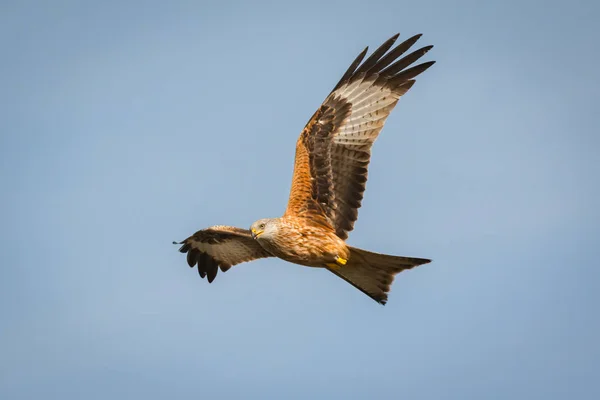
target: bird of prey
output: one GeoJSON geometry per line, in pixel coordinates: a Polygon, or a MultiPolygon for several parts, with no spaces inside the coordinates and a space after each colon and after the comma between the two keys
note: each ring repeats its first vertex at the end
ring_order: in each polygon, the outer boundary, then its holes
{"type": "Polygon", "coordinates": [[[224,272],[239,263],[267,257],[276,257],[295,264],[326,269],[349,283],[379,303],[385,304],[395,275],[400,272],[431,261],[427,259],[379,254],[348,246],[346,240],[355,223],[365,190],[372,146],[390,113],[400,99],[415,83],[415,77],[433,65],[434,60],[410,67],[434,46],[425,46],[402,57],[422,35],[414,35],[393,48],[399,33],[385,42],[364,61],[368,46],[354,60],[322,104],[310,119],[297,140],[292,184],[287,208],[282,217],[261,219],[253,223],[249,230],[234,227],[218,225],[201,230],[181,242],[180,252],[187,253],[187,261],[190,267],[196,266],[201,277],[211,282],[215,279],[219,268],[224,272]]]}

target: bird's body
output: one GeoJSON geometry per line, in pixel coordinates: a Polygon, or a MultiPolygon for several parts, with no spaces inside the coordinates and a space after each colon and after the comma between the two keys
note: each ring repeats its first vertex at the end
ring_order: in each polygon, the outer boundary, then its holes
{"type": "Polygon", "coordinates": [[[335,264],[337,259],[349,259],[349,250],[344,240],[340,239],[331,229],[315,224],[310,220],[303,218],[291,218],[285,217],[270,220],[271,224],[276,224],[277,230],[271,235],[260,234],[255,238],[261,246],[272,255],[292,263],[313,267],[326,267],[326,264],[335,264]]]}
{"type": "Polygon", "coordinates": [[[433,47],[426,46],[399,59],[421,36],[413,36],[391,49],[399,35],[395,35],[376,50],[363,62],[367,49],[358,56],[306,125],[297,141],[293,177],[287,209],[282,217],[257,220],[249,230],[225,226],[215,226],[197,232],[182,242],[181,252],[186,253],[189,267],[197,266],[201,277],[207,277],[210,283],[215,278],[219,267],[225,272],[232,266],[242,262],[265,257],[276,257],[295,264],[326,269],[345,280],[378,302],[384,304],[396,273],[431,261],[427,259],[393,256],[374,253],[348,246],[346,240],[356,221],[365,190],[372,146],[390,113],[398,101],[415,83],[414,78],[431,66],[433,61],[407,68],[433,47]]]}

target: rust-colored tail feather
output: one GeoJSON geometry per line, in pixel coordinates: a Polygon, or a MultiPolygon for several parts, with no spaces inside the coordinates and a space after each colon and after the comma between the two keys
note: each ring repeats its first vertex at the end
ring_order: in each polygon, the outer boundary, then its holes
{"type": "Polygon", "coordinates": [[[420,265],[428,263],[432,260],[427,259],[396,256],[375,253],[353,247],[349,247],[350,251],[350,257],[347,264],[335,270],[328,269],[333,273],[346,281],[379,303],[385,305],[387,301],[389,291],[395,275],[404,270],[420,265]]]}

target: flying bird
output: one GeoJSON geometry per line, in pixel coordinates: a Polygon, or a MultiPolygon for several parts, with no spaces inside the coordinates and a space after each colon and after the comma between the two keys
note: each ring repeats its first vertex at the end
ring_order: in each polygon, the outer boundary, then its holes
{"type": "Polygon", "coordinates": [[[190,267],[196,266],[201,277],[211,282],[215,279],[219,268],[224,272],[236,264],[267,257],[276,257],[295,264],[326,269],[349,283],[379,303],[385,305],[394,276],[402,271],[432,261],[428,259],[380,254],[349,246],[346,240],[355,223],[365,190],[372,146],[382,129],[387,118],[399,100],[415,83],[415,77],[433,65],[434,60],[411,66],[434,46],[426,46],[404,55],[422,35],[416,35],[393,47],[399,33],[385,42],[364,61],[368,47],[359,54],[303,129],[297,141],[292,183],[287,209],[282,217],[260,219],[253,223],[249,230],[228,226],[217,225],[199,231],[181,242],[180,252],[187,253],[187,261],[190,267]]]}

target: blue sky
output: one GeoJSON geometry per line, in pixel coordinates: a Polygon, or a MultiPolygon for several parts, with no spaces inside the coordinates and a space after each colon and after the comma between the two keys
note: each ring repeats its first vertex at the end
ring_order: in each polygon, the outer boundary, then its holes
{"type": "Polygon", "coordinates": [[[271,398],[552,399],[600,397],[599,252],[600,201],[598,36],[599,6],[592,1],[418,2],[381,1],[295,2],[8,2],[0,4],[1,83],[0,196],[0,397],[4,399],[47,398],[74,399],[132,398],[271,398]],[[285,208],[290,183],[294,145],[302,127],[364,45],[375,47],[398,31],[404,38],[422,32],[421,45],[436,45],[426,58],[438,61],[399,103],[374,147],[367,193],[350,244],[383,253],[433,258],[433,263],[399,275],[384,308],[331,274],[270,259],[237,266],[208,286],[170,243],[214,223],[247,227],[257,218],[279,216],[285,208]]]}

